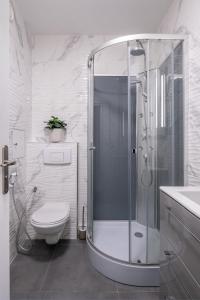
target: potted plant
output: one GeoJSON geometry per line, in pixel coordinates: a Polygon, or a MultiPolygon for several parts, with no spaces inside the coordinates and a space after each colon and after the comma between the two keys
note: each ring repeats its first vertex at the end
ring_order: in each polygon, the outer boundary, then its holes
{"type": "Polygon", "coordinates": [[[62,142],[65,140],[66,129],[67,125],[65,122],[65,121],[60,120],[58,117],[52,116],[51,117],[48,122],[43,122],[47,124],[45,128],[49,130],[49,141],[53,143],[62,142]]]}

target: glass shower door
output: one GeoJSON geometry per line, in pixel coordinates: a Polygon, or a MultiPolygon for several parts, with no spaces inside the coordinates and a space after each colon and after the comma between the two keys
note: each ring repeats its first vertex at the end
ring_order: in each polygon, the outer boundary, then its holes
{"type": "MultiPolygon", "coordinates": [[[[183,68],[183,50],[181,41],[160,40],[152,41],[144,40],[139,42],[131,42],[129,52],[129,97],[131,110],[129,116],[132,127],[130,125],[129,137],[132,142],[128,143],[130,152],[133,140],[131,140],[133,136],[131,131],[136,131],[136,174],[132,169],[129,175],[131,184],[136,184],[135,189],[130,189],[130,209],[131,213],[130,220],[130,259],[132,263],[151,264],[157,264],[159,260],[159,187],[163,185],[171,186],[184,184],[183,175],[184,158],[183,155],[183,68]],[[132,91],[134,85],[136,88],[136,96],[133,98],[132,91]],[[136,116],[134,117],[132,112],[135,105],[136,116]],[[139,52],[136,46],[140,47],[139,52]],[[132,211],[135,206],[135,212],[132,211]]],[[[128,162],[131,165],[133,158],[128,162]]]]}
{"type": "Polygon", "coordinates": [[[135,188],[131,190],[130,201],[131,210],[130,223],[130,260],[132,263],[145,264],[149,264],[149,253],[148,245],[153,245],[156,251],[152,252],[158,262],[159,254],[159,237],[156,225],[157,219],[157,168],[156,164],[157,160],[157,141],[155,128],[157,97],[156,99],[157,80],[156,82],[157,75],[156,70],[150,70],[149,63],[149,48],[150,44],[148,40],[131,43],[129,51],[129,76],[130,114],[130,121],[132,125],[129,134],[131,141],[132,157],[130,161],[132,166],[135,159],[135,164],[130,174],[131,185],[135,188]],[[135,49],[138,44],[141,50],[133,52],[131,49],[135,49]],[[135,88],[135,95],[133,95],[133,88],[135,88]],[[135,136],[135,141],[133,138],[133,132],[135,136]]]}
{"type": "Polygon", "coordinates": [[[143,41],[136,41],[129,43],[128,47],[129,65],[129,124],[129,151],[130,155],[129,162],[129,166],[130,170],[129,175],[129,186],[130,216],[130,227],[129,231],[130,237],[129,241],[130,253],[130,262],[135,264],[147,264],[147,248],[148,232],[147,228],[148,224],[148,205],[149,197],[151,197],[152,174],[149,165],[149,141],[148,137],[149,133],[149,104],[147,100],[148,98],[148,82],[149,78],[147,66],[148,50],[148,40],[143,41]],[[139,47],[141,51],[137,51],[139,47]]]}
{"type": "Polygon", "coordinates": [[[128,120],[128,98],[127,53],[127,49],[126,45],[116,45],[114,53],[112,48],[105,49],[95,55],[95,62],[93,66],[93,77],[90,82],[93,91],[92,98],[90,102],[89,117],[90,121],[89,128],[88,144],[89,152],[89,168],[90,172],[89,177],[90,184],[88,185],[89,197],[88,226],[92,241],[95,247],[105,254],[119,260],[129,262],[129,213],[128,190],[128,132],[127,128],[128,120]]]}
{"type": "Polygon", "coordinates": [[[151,41],[149,45],[149,60],[151,63],[149,67],[150,70],[149,75],[149,125],[150,167],[153,174],[153,181],[149,193],[153,196],[148,203],[148,216],[147,223],[148,227],[147,254],[147,260],[148,264],[155,264],[159,262],[159,251],[160,247],[159,224],[160,215],[159,198],[160,194],[159,187],[164,185],[169,186],[173,186],[184,185],[183,168],[184,164],[183,151],[184,147],[183,140],[183,81],[183,52],[182,43],[178,40],[173,41],[168,40],[164,41],[151,41]]]}

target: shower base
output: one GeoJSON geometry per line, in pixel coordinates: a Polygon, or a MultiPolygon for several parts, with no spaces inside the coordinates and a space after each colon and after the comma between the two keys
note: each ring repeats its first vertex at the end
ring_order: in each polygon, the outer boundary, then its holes
{"type": "MultiPolygon", "coordinates": [[[[93,226],[93,236],[94,246],[102,252],[114,258],[125,261],[129,262],[129,225],[128,221],[94,221],[93,226]]],[[[137,222],[133,221],[131,224],[131,260],[134,264],[141,260],[141,263],[145,263],[147,260],[152,263],[157,263],[159,260],[160,250],[159,237],[159,233],[157,229],[148,229],[148,246],[147,243],[147,237],[146,226],[142,225],[137,222]],[[141,233],[142,237],[135,236],[135,233],[141,233]],[[148,253],[146,252],[148,247],[148,253]]]]}
{"type": "Polygon", "coordinates": [[[131,224],[131,265],[129,262],[129,221],[94,221],[93,226],[93,245],[88,239],[89,256],[94,267],[103,274],[108,277],[119,282],[132,285],[141,286],[159,286],[159,266],[156,264],[159,260],[159,253],[160,249],[159,242],[159,234],[157,229],[148,229],[148,247],[147,246],[147,236],[146,227],[134,221],[131,224]],[[141,233],[138,238],[135,233],[141,233]],[[147,260],[152,264],[145,264],[147,260]],[[147,247],[149,252],[147,254],[147,247]]]}

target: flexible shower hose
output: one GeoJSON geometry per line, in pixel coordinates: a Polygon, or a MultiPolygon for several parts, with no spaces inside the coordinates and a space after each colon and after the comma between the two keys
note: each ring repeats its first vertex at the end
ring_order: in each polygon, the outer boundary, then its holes
{"type": "MultiPolygon", "coordinates": [[[[32,240],[26,228],[22,222],[24,217],[26,213],[26,208],[23,208],[22,212],[20,213],[17,207],[15,195],[15,183],[13,182],[11,183],[10,184],[10,190],[13,203],[16,214],[19,222],[16,235],[16,246],[18,253],[28,255],[30,252],[32,248],[33,242],[32,244],[32,240]],[[28,239],[30,243],[30,246],[28,247],[23,246],[20,242],[20,232],[22,228],[23,230],[25,235],[28,239]]],[[[29,197],[26,197],[25,201],[29,201],[30,197],[37,191],[37,187],[34,187],[28,196],[29,197]]]]}

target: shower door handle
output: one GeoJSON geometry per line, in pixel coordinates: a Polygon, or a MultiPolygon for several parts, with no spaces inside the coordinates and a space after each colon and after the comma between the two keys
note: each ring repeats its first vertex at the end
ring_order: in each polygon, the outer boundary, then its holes
{"type": "Polygon", "coordinates": [[[6,145],[2,147],[2,153],[1,158],[2,156],[2,162],[0,163],[0,167],[2,167],[2,193],[5,194],[8,192],[9,188],[9,180],[8,176],[9,172],[8,171],[8,167],[16,164],[16,161],[9,161],[8,158],[8,146],[6,145]]]}
{"type": "Polygon", "coordinates": [[[92,151],[96,150],[96,147],[94,146],[92,146],[88,148],[90,149],[88,150],[92,151]]]}

